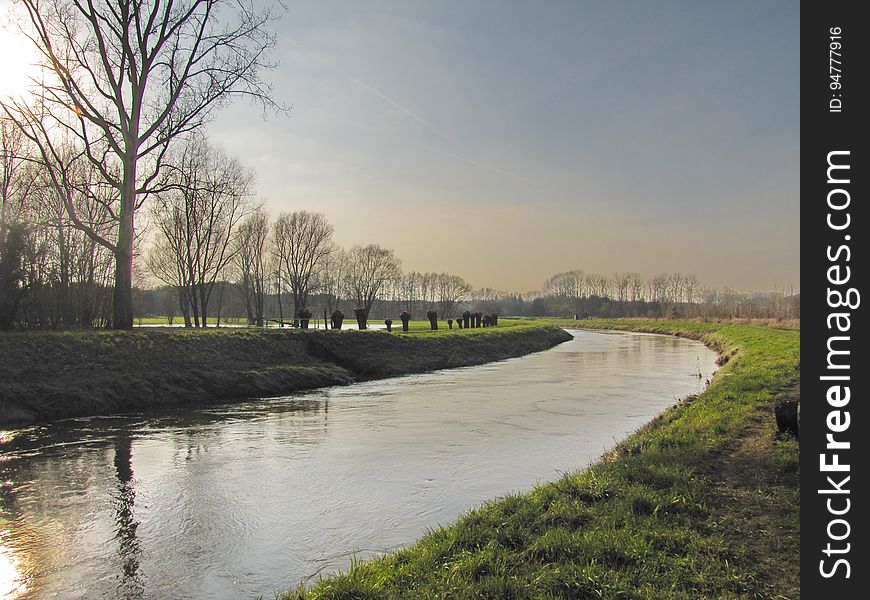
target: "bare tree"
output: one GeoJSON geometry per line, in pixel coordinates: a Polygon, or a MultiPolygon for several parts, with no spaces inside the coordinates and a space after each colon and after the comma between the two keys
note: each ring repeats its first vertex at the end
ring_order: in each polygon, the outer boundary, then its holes
{"type": "Polygon", "coordinates": [[[22,128],[47,160],[59,154],[55,146],[60,131],[75,141],[81,155],[86,157],[119,194],[111,212],[118,230],[114,240],[105,238],[80,219],[73,205],[65,206],[74,225],[113,253],[115,260],[113,327],[132,328],[132,268],[135,214],[149,194],[160,189],[161,166],[173,141],[197,129],[231,96],[244,95],[260,101],[264,108],[277,107],[270,97],[270,88],[258,76],[262,68],[270,66],[266,56],[276,40],[269,27],[276,17],[271,10],[257,11],[249,0],[20,0],[27,17],[22,29],[40,53],[44,78],[36,83],[37,105],[21,100],[4,103],[5,112],[22,128]]]}
{"type": "Polygon", "coordinates": [[[99,182],[99,175],[88,161],[63,153],[49,170],[38,155],[33,154],[26,138],[13,122],[3,117],[0,144],[0,193],[2,197],[2,213],[0,217],[0,241],[5,238],[7,228],[19,223],[26,223],[22,269],[24,286],[28,287],[27,302],[22,304],[21,324],[29,326],[88,326],[104,322],[105,279],[107,251],[73,226],[65,209],[66,203],[74,206],[79,215],[101,235],[110,237],[112,233],[105,225],[111,220],[100,203],[115,192],[99,182]],[[46,174],[53,169],[58,170],[54,179],[46,174]]]}
{"type": "Polygon", "coordinates": [[[66,210],[66,206],[72,206],[83,221],[88,222],[95,233],[109,240],[113,235],[112,218],[108,208],[118,193],[102,183],[98,172],[89,161],[80,158],[56,166],[64,175],[58,178],[47,176],[48,169],[42,169],[41,226],[54,238],[51,245],[54,249],[52,279],[58,306],[56,311],[65,326],[93,326],[97,304],[101,299],[101,290],[111,281],[106,275],[111,272],[111,253],[92,238],[74,226],[66,210]]]}
{"type": "Polygon", "coordinates": [[[318,288],[324,297],[326,309],[329,314],[338,309],[340,303],[346,295],[346,277],[347,253],[341,248],[336,246],[333,250],[324,256],[317,275],[318,288]]]}
{"type": "Polygon", "coordinates": [[[685,278],[684,282],[685,298],[685,302],[690,305],[693,305],[697,303],[700,290],[700,283],[696,274],[690,273],[685,278]]]}
{"type": "Polygon", "coordinates": [[[628,281],[628,295],[631,302],[638,302],[644,300],[644,286],[642,277],[637,272],[631,272],[626,274],[628,281]]]}
{"type": "Polygon", "coordinates": [[[252,210],[253,174],[236,159],[232,159],[200,138],[192,139],[174,158],[173,175],[173,187],[157,196],[152,216],[157,229],[157,241],[148,260],[149,267],[156,277],[168,284],[178,286],[182,293],[181,301],[189,304],[195,326],[207,326],[209,301],[216,282],[233,258],[236,247],[233,243],[239,222],[252,210]]]}
{"type": "Polygon", "coordinates": [[[180,311],[186,327],[193,327],[193,321],[191,313],[190,288],[187,283],[188,276],[183,255],[178,250],[182,243],[186,243],[187,239],[179,224],[179,228],[173,228],[171,237],[165,230],[151,246],[146,257],[146,264],[149,270],[156,278],[170,286],[176,293],[177,306],[180,311]]]}
{"type": "Polygon", "coordinates": [[[298,211],[291,213],[281,213],[274,224],[272,241],[273,251],[282,280],[290,286],[293,302],[294,324],[297,320],[296,312],[307,305],[309,295],[322,262],[336,247],[330,242],[333,230],[323,214],[304,211],[298,211]]]}
{"type": "Polygon", "coordinates": [[[5,231],[9,224],[20,219],[20,214],[24,207],[24,200],[35,179],[35,174],[32,162],[32,153],[26,138],[13,121],[0,113],[0,244],[5,238],[5,231]]]}
{"type": "Polygon", "coordinates": [[[413,271],[401,276],[398,285],[403,307],[405,311],[412,315],[414,314],[414,305],[418,298],[417,293],[418,288],[417,283],[419,277],[419,273],[413,271]]]}
{"type": "Polygon", "coordinates": [[[258,208],[243,221],[239,227],[235,247],[235,263],[238,282],[244,301],[249,325],[263,326],[264,320],[266,285],[266,280],[268,276],[268,259],[266,246],[270,229],[268,216],[262,208],[258,208]]]}
{"type": "Polygon", "coordinates": [[[437,276],[436,284],[438,299],[438,305],[442,318],[447,318],[453,316],[454,310],[458,303],[470,299],[473,288],[459,276],[442,273],[437,276]]]}
{"type": "Polygon", "coordinates": [[[358,308],[364,309],[366,315],[370,314],[373,303],[385,285],[400,274],[401,264],[399,259],[392,250],[383,248],[377,245],[370,245],[364,246],[356,245],[349,251],[347,269],[347,278],[349,290],[357,304],[358,308]]]}

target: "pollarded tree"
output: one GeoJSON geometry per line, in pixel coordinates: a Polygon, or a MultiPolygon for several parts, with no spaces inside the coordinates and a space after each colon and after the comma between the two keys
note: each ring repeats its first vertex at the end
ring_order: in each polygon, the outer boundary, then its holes
{"type": "Polygon", "coordinates": [[[132,267],[135,214],[150,193],[160,188],[161,166],[173,141],[197,129],[233,95],[244,95],[260,101],[264,108],[276,106],[270,96],[271,88],[260,79],[260,69],[270,66],[266,56],[276,40],[270,26],[275,19],[272,10],[258,11],[250,0],[20,0],[26,15],[22,29],[38,50],[43,67],[42,78],[34,80],[33,99],[5,101],[3,109],[38,147],[50,166],[59,134],[75,139],[79,149],[118,193],[112,212],[118,234],[111,240],[96,234],[67,206],[73,224],[112,251],[115,260],[113,327],[125,329],[132,327],[132,267]]]}
{"type": "Polygon", "coordinates": [[[272,235],[272,251],[276,260],[281,279],[290,286],[293,302],[294,323],[297,311],[307,305],[309,295],[316,280],[316,276],[325,258],[336,249],[330,240],[334,229],[323,214],[306,211],[299,211],[291,213],[282,213],[275,222],[272,235]]]}
{"type": "Polygon", "coordinates": [[[347,279],[349,290],[356,302],[358,308],[364,308],[366,316],[370,314],[373,303],[385,285],[400,275],[401,263],[394,251],[375,245],[360,246],[356,245],[348,252],[347,279]]]}

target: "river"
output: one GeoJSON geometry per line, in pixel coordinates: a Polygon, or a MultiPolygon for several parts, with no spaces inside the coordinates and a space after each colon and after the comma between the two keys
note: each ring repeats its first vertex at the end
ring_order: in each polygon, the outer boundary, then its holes
{"type": "Polygon", "coordinates": [[[588,465],[619,440],[681,397],[701,391],[715,369],[715,353],[695,341],[655,335],[572,331],[574,339],[547,351],[507,361],[317,390],[288,397],[149,414],[77,419],[0,433],[0,598],[267,598],[312,577],[346,568],[353,557],[367,557],[405,545],[486,500],[532,487],[588,465]]]}

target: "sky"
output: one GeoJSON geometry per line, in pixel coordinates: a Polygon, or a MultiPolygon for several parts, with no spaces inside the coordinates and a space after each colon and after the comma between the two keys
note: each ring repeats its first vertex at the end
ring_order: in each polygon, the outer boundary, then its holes
{"type": "Polygon", "coordinates": [[[618,271],[695,273],[707,286],[754,290],[799,289],[799,4],[795,1],[650,2],[613,0],[597,2],[291,1],[277,26],[276,69],[267,73],[277,101],[293,107],[288,114],[262,118],[261,110],[241,101],[221,111],[209,126],[211,138],[257,171],[258,194],[272,214],[302,209],[323,212],[335,227],[335,241],[342,245],[376,243],[396,250],[406,271],[449,271],[477,286],[512,291],[538,290],[549,275],[574,268],[609,275],[618,271]]]}

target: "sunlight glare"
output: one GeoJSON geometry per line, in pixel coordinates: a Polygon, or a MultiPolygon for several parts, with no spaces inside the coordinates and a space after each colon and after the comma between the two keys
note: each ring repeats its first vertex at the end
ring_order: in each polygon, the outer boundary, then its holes
{"type": "Polygon", "coordinates": [[[26,579],[18,570],[15,559],[12,552],[0,545],[0,598],[4,599],[9,599],[14,598],[24,593],[27,589],[27,584],[26,579]]]}
{"type": "Polygon", "coordinates": [[[23,94],[31,83],[29,76],[34,72],[35,52],[31,46],[31,42],[17,31],[14,25],[10,24],[3,8],[8,3],[0,1],[0,61],[0,98],[19,96],[23,94]]]}

